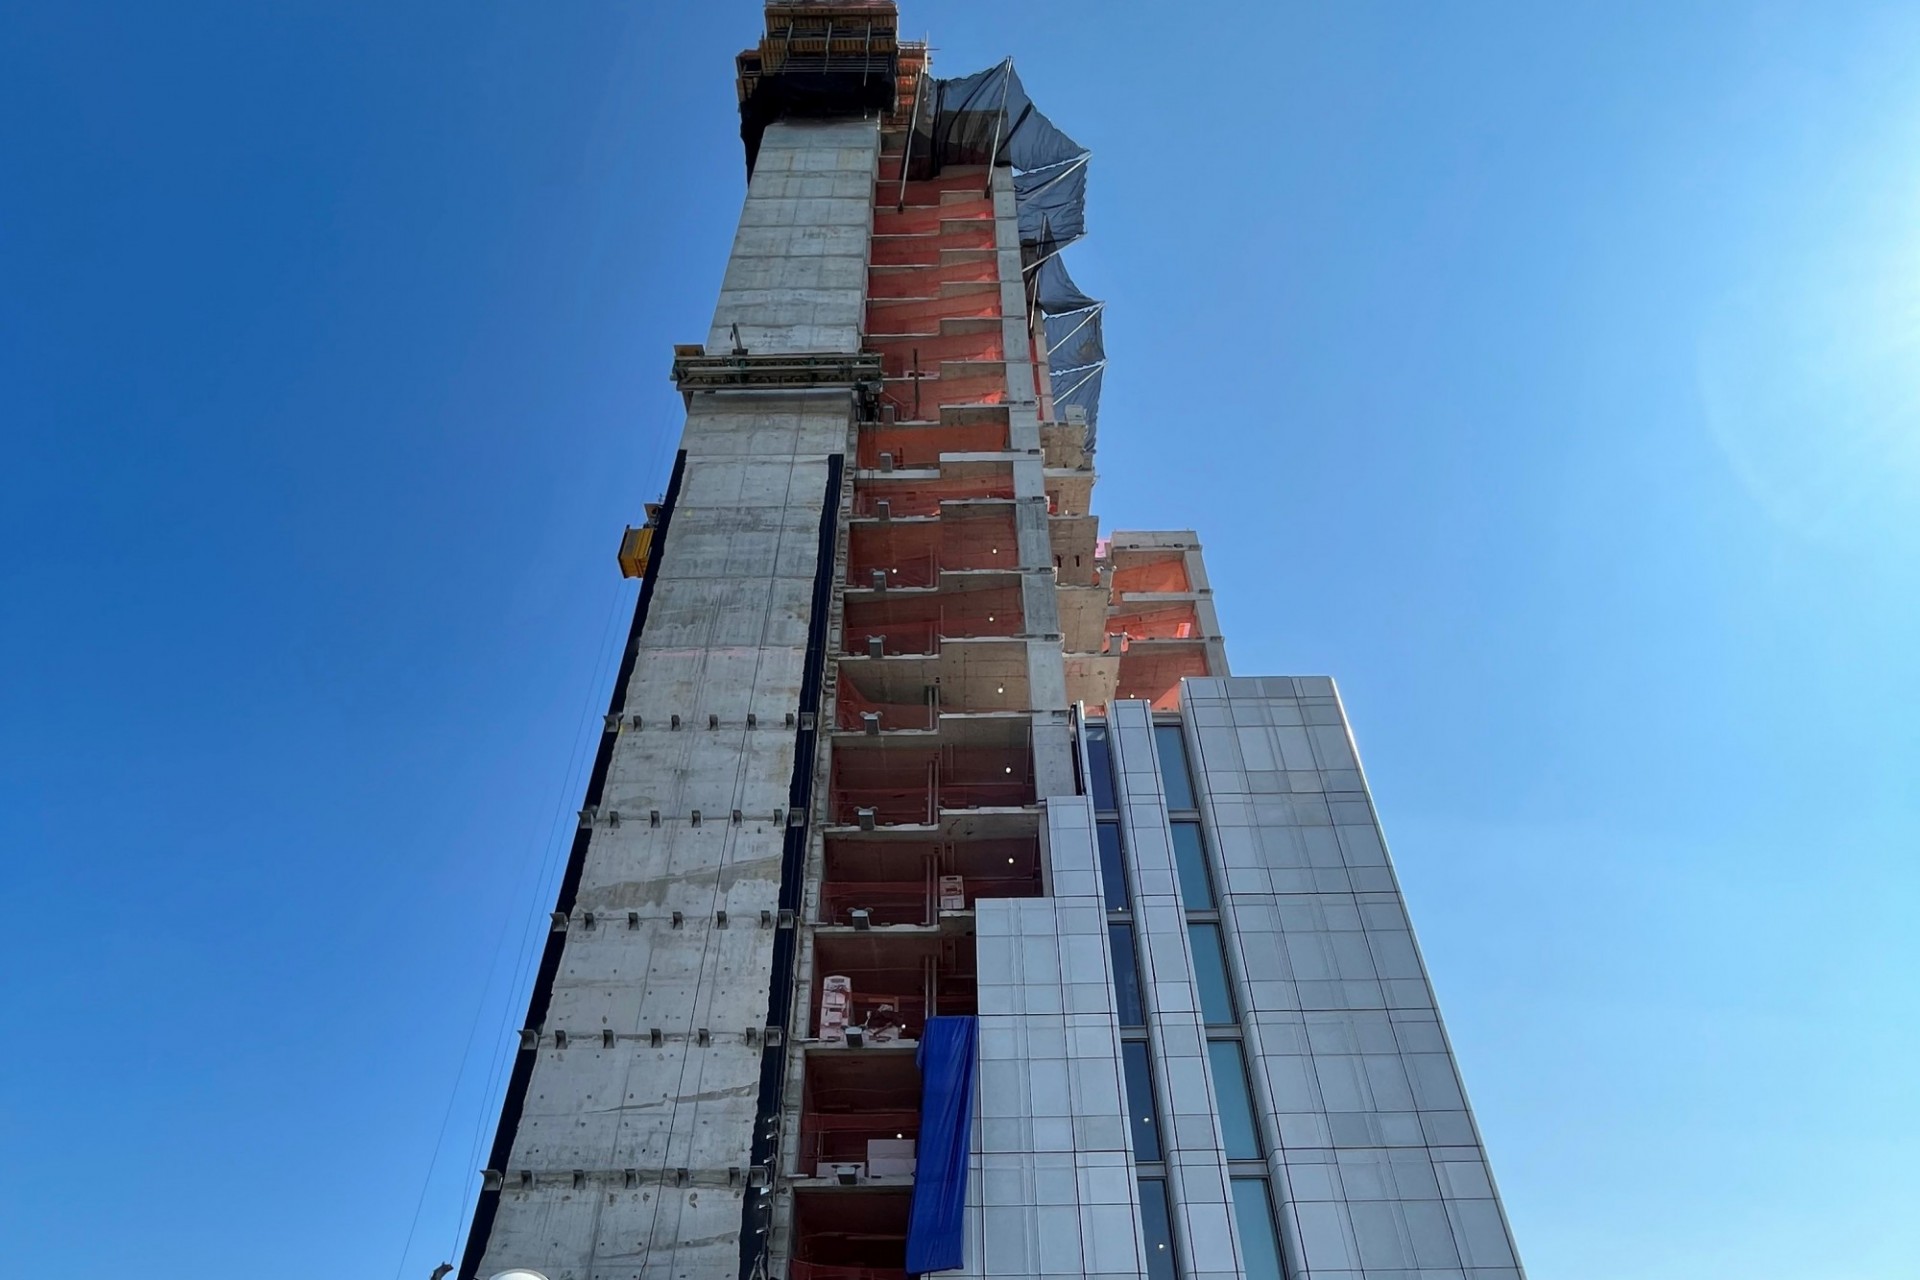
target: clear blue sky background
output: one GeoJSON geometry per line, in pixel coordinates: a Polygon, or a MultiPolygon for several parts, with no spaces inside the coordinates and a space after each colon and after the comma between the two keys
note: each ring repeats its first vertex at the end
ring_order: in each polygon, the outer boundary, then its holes
{"type": "MultiPolygon", "coordinates": [[[[920,3],[906,13],[953,75],[1013,53],[1040,105],[1095,152],[1090,239],[1072,253],[1082,284],[1111,302],[1099,507],[1108,528],[1198,527],[1237,669],[1339,678],[1524,1255],[1539,1280],[1849,1280],[1920,1275],[1915,1083],[1920,733],[1920,8],[1846,3],[920,3]]],[[[451,1253],[536,937],[633,590],[614,569],[616,536],[660,490],[680,421],[668,346],[704,332],[743,184],[729,57],[758,30],[752,4],[14,0],[0,10],[0,1241],[23,1276],[314,1280],[395,1275],[427,1169],[433,1169],[405,1278],[451,1253]]]]}

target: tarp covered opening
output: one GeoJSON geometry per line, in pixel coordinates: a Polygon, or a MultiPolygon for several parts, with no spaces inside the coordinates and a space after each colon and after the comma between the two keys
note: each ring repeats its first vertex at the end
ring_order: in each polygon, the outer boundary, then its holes
{"type": "Polygon", "coordinates": [[[1057,127],[1032,104],[1010,58],[974,75],[937,81],[930,97],[931,135],[924,143],[916,134],[911,147],[923,148],[924,176],[936,175],[943,164],[1011,166],[1021,244],[1036,308],[1041,314],[1054,391],[1055,416],[1074,406],[1085,411],[1087,449],[1094,449],[1105,356],[1099,302],[1077,289],[1060,258],[1061,250],[1084,236],[1089,152],[1057,127]]]}
{"type": "Polygon", "coordinates": [[[1069,408],[1083,409],[1087,428],[1085,440],[1089,452],[1096,447],[1100,396],[1106,364],[1103,321],[1104,304],[1086,295],[1072,280],[1057,249],[1028,268],[1033,272],[1035,304],[1042,316],[1041,326],[1051,379],[1055,417],[1064,419],[1069,408]]]}
{"type": "Polygon", "coordinates": [[[936,1016],[926,1019],[917,1056],[923,1082],[915,1177],[906,1244],[906,1271],[911,1275],[957,1269],[964,1265],[964,1218],[977,1068],[978,1021],[975,1017],[936,1016]]]}
{"type": "Polygon", "coordinates": [[[1087,151],[1051,123],[1031,102],[1009,58],[980,73],[937,82],[932,156],[936,165],[1008,164],[1022,171],[1066,162],[1087,151]]]}

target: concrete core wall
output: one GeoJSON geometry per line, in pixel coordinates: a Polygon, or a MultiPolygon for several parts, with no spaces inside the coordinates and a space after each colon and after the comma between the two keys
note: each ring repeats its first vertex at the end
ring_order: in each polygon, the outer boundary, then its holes
{"type": "Polygon", "coordinates": [[[733,326],[738,325],[740,343],[756,354],[817,353],[851,354],[858,351],[865,317],[866,284],[879,139],[877,121],[800,121],[770,125],[763,138],[707,341],[708,355],[724,355],[733,349],[733,326]]]}
{"type": "MultiPolygon", "coordinates": [[[[725,1277],[736,1273],[778,906],[781,848],[788,794],[830,456],[846,452],[853,407],[850,390],[695,392],[683,436],[685,478],[659,556],[652,602],[598,814],[581,883],[532,1079],[480,1274],[528,1266],[555,1280],[725,1277]]],[[[879,126],[855,121],[774,125],[767,130],[708,342],[717,355],[731,349],[733,324],[756,355],[858,350],[879,126]]]]}

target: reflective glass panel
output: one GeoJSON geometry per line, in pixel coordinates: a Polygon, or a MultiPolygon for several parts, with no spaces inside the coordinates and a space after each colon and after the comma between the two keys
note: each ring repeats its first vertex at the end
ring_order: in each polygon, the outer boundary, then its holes
{"type": "Polygon", "coordinates": [[[1177,725],[1156,725],[1153,731],[1165,787],[1166,801],[1168,809],[1194,809],[1196,805],[1181,728],[1177,725]]]}
{"type": "Polygon", "coordinates": [[[1109,811],[1117,809],[1113,779],[1111,747],[1105,727],[1089,725],[1085,733],[1089,766],[1088,790],[1096,810],[1109,811]]]}
{"type": "Polygon", "coordinates": [[[1127,884],[1117,822],[1102,821],[1096,824],[1099,864],[1104,901],[1108,911],[1123,911],[1128,909],[1127,884]]]}
{"type": "Polygon", "coordinates": [[[1176,821],[1171,824],[1174,856],[1183,906],[1189,911],[1212,910],[1214,905],[1201,829],[1198,823],[1176,821]]]}
{"type": "Polygon", "coordinates": [[[1228,1159],[1261,1159],[1262,1151],[1254,1119],[1242,1048],[1237,1040],[1208,1041],[1208,1051],[1215,1088],[1218,1117],[1228,1159]]]}
{"type": "Polygon", "coordinates": [[[1119,1024],[1123,1027],[1142,1027],[1144,1023],[1139,977],[1131,924],[1109,924],[1110,946],[1115,977],[1115,993],[1119,1024]]]}
{"type": "Polygon", "coordinates": [[[1162,1159],[1148,1049],[1144,1041],[1131,1040],[1123,1042],[1122,1050],[1128,1110],[1136,1161],[1158,1161],[1162,1159]]]}
{"type": "Polygon", "coordinates": [[[1236,1178],[1231,1179],[1238,1238],[1247,1280],[1284,1280],[1266,1180],[1259,1178],[1236,1178]]]}
{"type": "Polygon", "coordinates": [[[1177,1275],[1173,1251],[1171,1219],[1165,1181],[1160,1179],[1141,1179],[1139,1183],[1143,1231],[1147,1262],[1147,1280],[1175,1280],[1177,1275]]]}
{"type": "Polygon", "coordinates": [[[1237,1020],[1223,952],[1220,927],[1210,923],[1189,924],[1190,941],[1203,1020],[1210,1025],[1231,1024],[1237,1020]]]}

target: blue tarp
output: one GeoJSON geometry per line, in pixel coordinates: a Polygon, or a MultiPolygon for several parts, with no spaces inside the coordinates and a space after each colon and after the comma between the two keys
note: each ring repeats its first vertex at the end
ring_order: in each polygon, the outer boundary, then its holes
{"type": "Polygon", "coordinates": [[[946,164],[999,164],[1014,168],[1021,238],[1028,247],[1047,246],[1049,251],[1084,235],[1087,150],[1059,130],[1034,107],[1009,59],[975,75],[937,81],[930,148],[935,170],[946,164]]]}
{"type": "Polygon", "coordinates": [[[1047,357],[1058,385],[1060,373],[1071,369],[1082,368],[1103,362],[1105,356],[1101,317],[1104,306],[1097,304],[1084,310],[1062,314],[1047,314],[1043,318],[1047,357]]]}
{"type": "Polygon", "coordinates": [[[1021,243],[1028,246],[1063,246],[1084,236],[1087,171],[1086,155],[1061,165],[1015,174],[1013,178],[1021,243]]]}
{"type": "Polygon", "coordinates": [[[1054,404],[1063,417],[1065,408],[1077,406],[1085,409],[1087,420],[1086,446],[1092,451],[1096,443],[1100,394],[1106,365],[1104,361],[1098,364],[1078,369],[1053,371],[1055,385],[1054,404]]]}
{"type": "Polygon", "coordinates": [[[1034,107],[1009,59],[968,77],[938,80],[935,99],[934,153],[937,164],[1009,164],[1021,170],[1037,169],[1065,162],[1087,151],[1064,133],[1034,107]]]}
{"type": "Polygon", "coordinates": [[[1044,258],[1033,269],[1036,273],[1036,300],[1041,311],[1049,315],[1080,310],[1098,305],[1098,301],[1082,292],[1067,272],[1061,256],[1056,252],[1044,258]]]}
{"type": "Polygon", "coordinates": [[[977,1019],[968,1015],[927,1018],[916,1057],[922,1076],[922,1096],[915,1178],[906,1244],[906,1270],[911,1276],[963,1267],[963,1229],[975,1089],[977,1049],[977,1019]]]}

